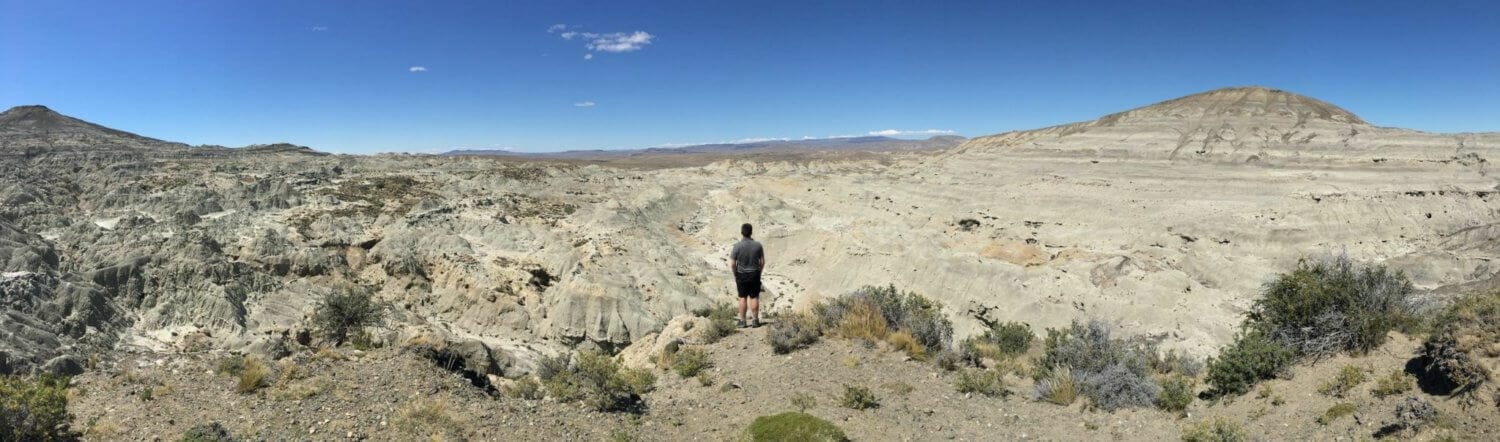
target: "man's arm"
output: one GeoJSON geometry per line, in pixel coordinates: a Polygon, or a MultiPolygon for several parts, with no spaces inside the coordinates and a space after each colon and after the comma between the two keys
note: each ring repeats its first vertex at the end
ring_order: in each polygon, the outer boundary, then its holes
{"type": "Polygon", "coordinates": [[[764,254],[763,247],[760,251],[758,259],[758,267],[763,274],[766,268],[766,260],[764,254]]]}

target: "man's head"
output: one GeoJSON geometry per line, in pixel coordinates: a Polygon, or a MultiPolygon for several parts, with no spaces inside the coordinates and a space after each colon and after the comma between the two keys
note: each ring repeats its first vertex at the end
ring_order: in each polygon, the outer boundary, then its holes
{"type": "Polygon", "coordinates": [[[752,236],[753,229],[752,224],[746,223],[741,226],[741,232],[744,237],[748,238],[752,236]]]}

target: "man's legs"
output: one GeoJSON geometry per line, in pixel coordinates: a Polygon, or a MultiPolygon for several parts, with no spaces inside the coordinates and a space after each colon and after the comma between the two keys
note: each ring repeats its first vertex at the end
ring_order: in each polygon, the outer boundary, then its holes
{"type": "MultiPolygon", "coordinates": [[[[759,297],[752,297],[749,302],[751,311],[753,316],[757,323],[759,322],[759,297]]],[[[741,298],[742,302],[741,311],[741,317],[744,318],[744,298],[741,298]]]]}
{"type": "MultiPolygon", "coordinates": [[[[746,321],[746,317],[747,297],[742,296],[738,298],[739,300],[739,306],[738,310],[739,314],[739,319],[742,324],[746,321]]],[[[758,302],[755,302],[756,306],[758,312],[758,302]]]]}

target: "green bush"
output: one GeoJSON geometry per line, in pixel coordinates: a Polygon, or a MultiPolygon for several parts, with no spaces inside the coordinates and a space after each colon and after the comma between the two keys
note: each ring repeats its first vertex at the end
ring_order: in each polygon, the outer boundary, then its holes
{"type": "Polygon", "coordinates": [[[1250,440],[1249,433],[1238,423],[1222,416],[1216,416],[1212,419],[1205,419],[1183,429],[1181,438],[1185,442],[1245,442],[1250,440]]]}
{"type": "Polygon", "coordinates": [[[769,329],[766,334],[767,340],[775,354],[785,354],[809,346],[818,340],[821,334],[817,318],[809,314],[793,314],[779,319],[769,324],[769,329]]]}
{"type": "Polygon", "coordinates": [[[1394,395],[1404,394],[1412,390],[1416,385],[1416,381],[1415,377],[1400,370],[1392,370],[1388,376],[1378,378],[1375,385],[1371,391],[1376,397],[1382,398],[1394,395]]]}
{"type": "Polygon", "coordinates": [[[1366,375],[1363,370],[1358,367],[1351,365],[1344,365],[1334,378],[1324,382],[1318,389],[1320,393],[1328,396],[1341,398],[1345,397],[1355,388],[1366,380],[1366,375]]]}
{"type": "Polygon", "coordinates": [[[607,355],[591,351],[578,352],[575,364],[557,367],[555,360],[547,363],[548,367],[546,371],[539,369],[538,374],[549,395],[560,401],[567,402],[580,400],[597,411],[630,411],[638,409],[641,404],[641,394],[650,389],[650,383],[654,383],[654,376],[647,377],[633,370],[623,369],[615,359],[607,355]]]}
{"type": "Polygon", "coordinates": [[[1207,372],[1207,382],[1212,388],[1211,392],[1216,395],[1238,395],[1246,393],[1257,383],[1263,380],[1274,378],[1276,374],[1294,361],[1294,353],[1266,336],[1261,332],[1252,330],[1238,335],[1232,343],[1222,349],[1219,356],[1208,363],[1207,372]]]}
{"type": "Polygon", "coordinates": [[[69,428],[72,417],[67,410],[69,378],[47,375],[32,377],[6,375],[0,377],[0,440],[38,441],[68,440],[76,436],[69,428]]]}
{"type": "Polygon", "coordinates": [[[1441,312],[1434,321],[1432,333],[1422,346],[1421,355],[1427,362],[1426,370],[1451,384],[1455,394],[1471,393],[1491,378],[1491,373],[1482,360],[1489,356],[1488,343],[1500,342],[1500,291],[1492,293],[1462,297],[1441,312]]]}
{"type": "Polygon", "coordinates": [[[976,393],[993,397],[1008,394],[1001,375],[998,371],[983,369],[963,369],[959,373],[954,385],[956,390],[960,393],[976,393]]]}
{"type": "Polygon", "coordinates": [[[753,421],[746,431],[744,439],[757,442],[840,442],[849,440],[843,431],[833,424],[821,418],[799,412],[787,412],[774,415],[759,417],[753,421]]]}
{"type": "Polygon", "coordinates": [[[1093,406],[1101,410],[1112,411],[1125,408],[1154,406],[1158,398],[1160,388],[1155,379],[1139,370],[1133,370],[1122,364],[1117,364],[1084,378],[1084,392],[1090,399],[1093,406]]]}
{"type": "Polygon", "coordinates": [[[237,376],[235,391],[242,394],[246,394],[255,392],[270,385],[270,382],[272,373],[270,368],[258,359],[252,358],[247,358],[243,360],[243,365],[237,376]]]}
{"type": "Polygon", "coordinates": [[[695,316],[709,318],[709,327],[704,336],[706,343],[713,343],[736,332],[738,327],[738,313],[735,307],[727,303],[719,303],[712,307],[694,312],[695,316]]]}
{"type": "MultiPolygon", "coordinates": [[[[821,323],[821,327],[826,330],[835,330],[848,321],[846,317],[872,306],[884,322],[884,329],[906,331],[931,354],[951,347],[953,329],[951,322],[941,313],[941,304],[911,292],[902,292],[893,286],[881,287],[867,286],[815,306],[814,310],[821,323]]],[[[882,332],[874,338],[885,339],[882,332]]]]}
{"type": "Polygon", "coordinates": [[[695,376],[704,370],[711,368],[713,364],[707,352],[699,348],[683,348],[674,353],[669,354],[670,364],[671,368],[681,377],[686,378],[695,376]]]}
{"type": "Polygon", "coordinates": [[[1182,414],[1196,397],[1194,389],[1196,383],[1193,379],[1182,375],[1174,375],[1161,382],[1161,391],[1157,398],[1157,405],[1161,410],[1182,414]]]}
{"type": "Polygon", "coordinates": [[[1357,411],[1357,407],[1351,403],[1340,403],[1331,407],[1322,415],[1318,417],[1317,422],[1321,425],[1328,425],[1346,416],[1352,415],[1357,411]]]}
{"type": "Polygon", "coordinates": [[[861,410],[876,408],[880,405],[877,397],[867,388],[862,386],[844,385],[844,390],[839,403],[846,408],[861,410]]]}
{"type": "Polygon", "coordinates": [[[986,358],[997,360],[1006,357],[1011,357],[1023,354],[1028,350],[1035,337],[1027,324],[1016,322],[1006,322],[992,325],[980,335],[970,337],[964,340],[960,346],[964,359],[976,365],[986,358]]]}
{"type": "Polygon", "coordinates": [[[500,388],[502,394],[513,399],[538,400],[544,397],[541,384],[529,376],[523,376],[512,383],[504,385],[500,388]]]}
{"type": "Polygon", "coordinates": [[[1111,326],[1101,321],[1091,321],[1087,323],[1076,322],[1066,329],[1048,331],[1040,364],[1034,375],[1038,381],[1036,396],[1040,398],[1057,397],[1071,403],[1071,395],[1076,391],[1090,398],[1093,405],[1105,410],[1153,405],[1160,388],[1152,374],[1150,361],[1155,357],[1153,349],[1138,342],[1113,338],[1111,326]],[[1067,372],[1066,377],[1058,378],[1068,383],[1046,382],[1059,370],[1067,372]]]}
{"type": "Polygon", "coordinates": [[[383,318],[384,308],[373,300],[368,292],[356,290],[334,292],[325,296],[315,309],[312,319],[314,328],[325,338],[336,346],[345,343],[350,337],[363,335],[363,328],[378,324],[383,318]]]}
{"type": "Polygon", "coordinates": [[[1256,301],[1249,314],[1246,326],[1263,332],[1273,340],[1305,357],[1322,358],[1346,351],[1362,354],[1382,345],[1389,331],[1415,324],[1417,318],[1412,285],[1402,273],[1389,271],[1383,266],[1361,266],[1355,264],[1344,255],[1330,260],[1311,262],[1303,260],[1293,272],[1281,275],[1266,287],[1262,298],[1256,301]]]}
{"type": "Polygon", "coordinates": [[[211,422],[213,423],[196,425],[185,432],[179,442],[234,442],[236,440],[228,430],[220,422],[211,422]]]}

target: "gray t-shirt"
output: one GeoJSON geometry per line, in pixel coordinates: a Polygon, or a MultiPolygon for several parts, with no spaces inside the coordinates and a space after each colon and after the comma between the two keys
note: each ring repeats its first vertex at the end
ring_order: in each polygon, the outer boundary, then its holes
{"type": "Polygon", "coordinates": [[[737,272],[742,273],[752,273],[760,270],[760,260],[764,259],[764,254],[761,244],[754,240],[746,237],[734,245],[730,257],[735,263],[737,272]]]}

